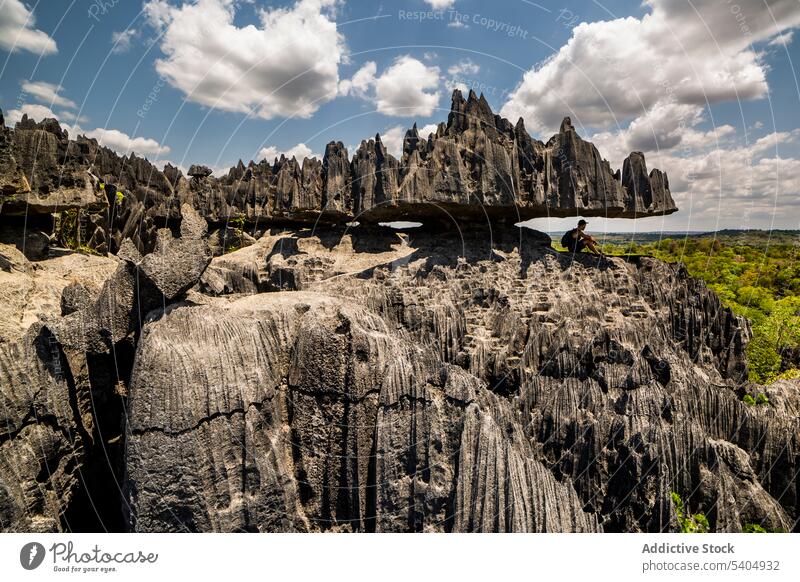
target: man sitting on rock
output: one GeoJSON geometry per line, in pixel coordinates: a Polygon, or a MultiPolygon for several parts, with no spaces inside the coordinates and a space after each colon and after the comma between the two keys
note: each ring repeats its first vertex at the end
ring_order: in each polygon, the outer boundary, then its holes
{"type": "Polygon", "coordinates": [[[605,256],[602,251],[598,249],[596,240],[591,236],[584,232],[587,225],[586,221],[582,219],[578,221],[578,226],[564,234],[561,241],[562,246],[566,247],[571,253],[578,253],[582,252],[584,248],[587,248],[594,254],[605,258],[605,256]]]}

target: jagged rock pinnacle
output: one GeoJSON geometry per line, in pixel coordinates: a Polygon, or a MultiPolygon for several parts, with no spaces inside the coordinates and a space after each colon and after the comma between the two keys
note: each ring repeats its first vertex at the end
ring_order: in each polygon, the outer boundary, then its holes
{"type": "Polygon", "coordinates": [[[529,136],[521,119],[515,125],[493,113],[485,96],[469,91],[466,101],[459,90],[454,90],[449,118],[429,136],[420,136],[416,124],[407,132],[399,159],[389,153],[379,133],[371,140],[362,142],[350,160],[344,146],[326,147],[325,159],[288,160],[284,155],[272,163],[250,164],[248,172],[241,161],[225,175],[215,179],[207,166],[191,165],[188,181],[171,167],[160,171],[146,160],[132,155],[126,159],[82,136],[70,143],[56,120],[32,121],[25,115],[14,129],[4,128],[0,145],[5,162],[0,169],[0,191],[11,198],[1,201],[2,213],[47,212],[68,208],[96,208],[104,199],[93,194],[88,172],[126,192],[144,192],[115,213],[115,222],[101,238],[117,241],[145,237],[152,248],[155,223],[180,217],[179,203],[190,203],[209,223],[221,223],[237,217],[267,225],[270,221],[313,223],[358,221],[369,222],[409,219],[456,218],[463,221],[517,220],[545,216],[597,216],[631,218],[668,214],[676,211],[666,175],[656,170],[646,174],[643,161],[630,161],[630,172],[615,173],[594,146],[579,137],[567,116],[556,134],[546,144],[529,136]],[[19,175],[34,175],[29,189],[23,187],[19,175]],[[38,135],[53,136],[39,140],[38,135]]]}

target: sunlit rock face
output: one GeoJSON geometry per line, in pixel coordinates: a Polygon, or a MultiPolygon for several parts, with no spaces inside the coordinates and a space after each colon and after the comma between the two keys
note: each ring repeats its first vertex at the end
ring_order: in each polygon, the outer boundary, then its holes
{"type": "Polygon", "coordinates": [[[684,268],[648,257],[606,258],[555,252],[547,234],[512,226],[521,218],[548,215],[642,216],[674,212],[666,177],[635,151],[616,173],[565,119],[559,133],[544,144],[492,113],[484,99],[455,92],[450,117],[428,138],[410,129],[399,160],[378,139],[363,142],[351,158],[341,143],[328,144],[324,159],[239,165],[219,179],[205,166],[158,171],[145,159],[117,156],[91,140],[70,141],[55,122],[23,122],[2,132],[2,220],[11,220],[25,208],[46,215],[63,203],[74,210],[82,244],[111,253],[84,261],[66,249],[32,259],[22,252],[29,233],[3,230],[10,243],[0,245],[0,279],[10,306],[0,313],[0,410],[0,528],[9,531],[436,531],[561,532],[678,531],[674,492],[692,513],[705,513],[713,531],[739,531],[750,523],[772,530],[796,530],[800,385],[787,381],[764,387],[748,384],[745,354],[750,328],[684,268]],[[422,226],[401,232],[375,223],[413,221],[422,226]],[[746,406],[741,397],[764,392],[768,405],[746,406]]]}
{"type": "Polygon", "coordinates": [[[790,531],[796,519],[797,386],[785,383],[764,389],[774,406],[745,406],[747,326],[683,269],[650,258],[605,260],[554,253],[545,235],[520,229],[506,234],[469,229],[463,238],[420,230],[399,234],[386,229],[317,232],[288,230],[270,233],[253,246],[213,260],[204,278],[217,268],[228,277],[214,298],[177,306],[144,327],[131,379],[126,459],[132,529],[146,531],[674,531],[678,528],[671,493],[678,492],[693,511],[706,513],[714,531],[739,531],[747,522],[790,531]]]}
{"type": "MultiPolygon", "coordinates": [[[[162,228],[155,252],[142,255],[126,240],[99,285],[100,269],[63,289],[59,311],[42,298],[40,320],[23,333],[13,325],[0,344],[0,393],[8,422],[0,430],[0,518],[4,530],[263,531],[675,531],[679,528],[671,494],[677,492],[691,511],[706,514],[713,531],[738,531],[752,522],[771,530],[793,530],[797,519],[798,385],[787,381],[764,387],[748,385],[744,351],[750,334],[747,324],[722,306],[716,295],[680,267],[646,257],[601,259],[554,252],[548,236],[531,230],[467,224],[452,230],[424,227],[401,232],[376,226],[271,229],[246,248],[211,259],[205,222],[189,207],[183,207],[179,237],[162,228]],[[766,393],[769,405],[746,406],[744,393],[766,393]]],[[[62,257],[45,260],[34,270],[20,253],[3,246],[3,278],[34,283],[64,265],[62,257]]]]}

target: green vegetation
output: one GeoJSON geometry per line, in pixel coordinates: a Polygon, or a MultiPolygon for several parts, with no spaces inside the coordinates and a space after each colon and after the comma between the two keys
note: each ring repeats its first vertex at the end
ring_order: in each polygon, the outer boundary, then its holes
{"type": "Polygon", "coordinates": [[[604,238],[603,251],[609,254],[626,255],[649,255],[670,262],[683,262],[691,275],[702,279],[720,296],[724,305],[750,320],[753,334],[747,350],[751,381],[767,384],[776,380],[800,377],[800,296],[800,266],[798,249],[800,240],[796,232],[730,231],[716,236],[703,235],[657,240],[650,238],[639,239],[631,235],[609,235],[604,238]]]}
{"type": "Polygon", "coordinates": [[[787,533],[783,528],[777,528],[773,530],[767,529],[760,525],[755,523],[745,523],[742,529],[743,533],[787,533]]]}
{"type": "Polygon", "coordinates": [[[769,400],[766,394],[762,393],[758,393],[755,398],[750,394],[745,394],[742,399],[745,404],[751,406],[761,405],[765,405],[769,404],[769,400]]]}
{"type": "Polygon", "coordinates": [[[116,193],[116,201],[117,205],[121,205],[123,202],[125,198],[125,196],[123,192],[118,190],[116,193]]]}
{"type": "Polygon", "coordinates": [[[55,237],[63,247],[82,253],[98,255],[97,251],[86,244],[86,241],[80,240],[80,231],[81,227],[80,220],[80,212],[76,209],[69,209],[61,212],[56,224],[55,237]]]}
{"type": "Polygon", "coordinates": [[[239,250],[242,246],[242,241],[244,237],[245,217],[241,216],[236,218],[232,218],[228,220],[228,228],[233,229],[233,236],[229,239],[226,235],[224,252],[227,254],[239,250]]]}
{"type": "Polygon", "coordinates": [[[671,494],[672,501],[675,507],[677,518],[681,533],[708,533],[710,528],[707,517],[703,513],[692,514],[688,514],[685,509],[683,501],[679,494],[673,491],[671,494]]]}
{"type": "Polygon", "coordinates": [[[800,369],[796,368],[792,368],[787,370],[776,377],[776,380],[795,380],[800,379],[800,369]]]}

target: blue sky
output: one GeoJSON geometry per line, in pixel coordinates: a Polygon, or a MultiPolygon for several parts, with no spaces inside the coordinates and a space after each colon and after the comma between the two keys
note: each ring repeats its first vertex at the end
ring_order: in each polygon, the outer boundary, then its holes
{"type": "MultiPolygon", "coordinates": [[[[515,121],[521,115],[533,135],[547,141],[565,114],[616,168],[631,150],[644,150],[650,167],[666,169],[681,212],[663,219],[592,221],[595,230],[712,230],[718,228],[800,228],[800,89],[793,63],[800,63],[795,30],[800,24],[800,4],[795,0],[649,0],[645,2],[559,2],[451,0],[362,1],[312,0],[277,2],[258,0],[38,1],[0,0],[0,104],[10,124],[26,112],[36,118],[52,114],[72,130],[90,135],[122,153],[134,150],[154,160],[181,164],[202,163],[221,169],[237,162],[288,152],[302,155],[323,154],[326,142],[338,139],[350,148],[379,131],[390,149],[399,149],[404,130],[415,122],[422,128],[446,120],[453,86],[483,92],[494,109],[515,121]]],[[[539,229],[560,229],[566,221],[537,221],[539,229]]]]}

